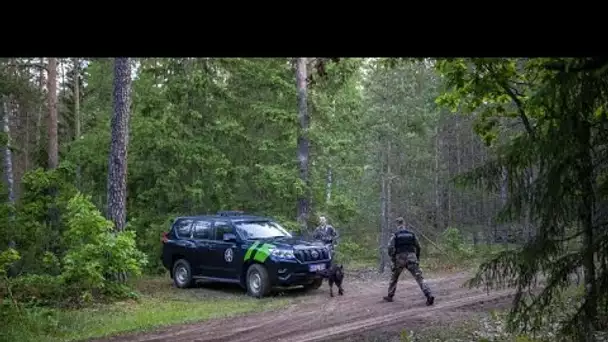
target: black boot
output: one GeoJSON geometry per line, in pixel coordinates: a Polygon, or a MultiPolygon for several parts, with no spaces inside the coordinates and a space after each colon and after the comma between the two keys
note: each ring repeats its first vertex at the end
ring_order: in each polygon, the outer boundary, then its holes
{"type": "Polygon", "coordinates": [[[434,303],[434,299],[435,299],[433,295],[432,294],[428,294],[426,295],[427,299],[426,304],[428,306],[432,306],[434,303]]]}
{"type": "Polygon", "coordinates": [[[383,299],[388,302],[393,302],[393,297],[391,296],[384,296],[383,299]]]}

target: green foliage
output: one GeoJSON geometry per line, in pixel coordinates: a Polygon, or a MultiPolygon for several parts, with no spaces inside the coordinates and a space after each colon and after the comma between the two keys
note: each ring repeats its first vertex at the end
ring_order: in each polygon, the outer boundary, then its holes
{"type": "Polygon", "coordinates": [[[4,278],[0,297],[9,297],[16,302],[49,305],[77,304],[103,297],[121,297],[129,294],[130,289],[115,279],[117,273],[138,276],[146,262],[146,256],[136,248],[136,240],[134,231],[114,233],[112,224],[103,217],[87,196],[78,193],[68,180],[72,175],[69,164],[63,164],[60,168],[50,171],[34,170],[26,174],[23,179],[24,192],[15,212],[14,229],[8,232],[10,239],[16,242],[16,250],[10,249],[3,251],[0,258],[2,271],[6,272],[8,265],[18,265],[18,271],[23,275],[12,278],[4,278]]]}
{"type": "MultiPolygon", "coordinates": [[[[40,99],[18,103],[24,114],[23,126],[36,128],[28,136],[33,163],[19,158],[17,165],[29,168],[18,187],[19,200],[14,207],[0,204],[0,229],[5,245],[14,240],[22,259],[15,263],[23,289],[16,297],[24,301],[30,298],[43,302],[61,284],[65,290],[54,297],[81,303],[101,297],[123,296],[130,291],[113,277],[118,273],[166,273],[160,261],[160,237],[175,216],[215,212],[219,210],[241,210],[273,217],[293,233],[307,235],[295,222],[296,200],[303,192],[311,191],[311,227],[320,214],[326,215],[342,237],[337,253],[340,261],[376,263],[379,253],[380,212],[381,183],[390,188],[391,202],[385,213],[388,221],[401,214],[430,233],[451,256],[451,261],[432,256],[437,264],[460,263],[472,253],[456,229],[450,228],[441,236],[445,226],[468,226],[434,216],[458,206],[472,210],[462,197],[444,194],[453,164],[453,146],[461,150],[477,145],[459,142],[469,127],[447,135],[451,122],[446,113],[435,101],[445,82],[455,86],[437,102],[475,113],[477,130],[489,142],[500,142],[502,121],[521,116],[519,108],[510,104],[513,99],[497,80],[512,79],[525,85],[515,93],[534,126],[546,114],[535,101],[533,85],[540,83],[534,60],[521,63],[506,59],[435,61],[424,59],[371,59],[349,58],[325,63],[325,75],[315,70],[308,88],[310,119],[310,185],[300,180],[296,147],[300,124],[297,117],[295,76],[290,58],[135,58],[129,145],[127,186],[128,230],[114,235],[111,225],[100,215],[106,208],[107,175],[113,83],[113,60],[101,58],[84,62],[81,109],[82,137],[73,140],[73,74],[68,74],[59,92],[61,168],[47,172],[35,167],[46,164],[44,119],[39,126],[31,114],[46,113],[39,85],[20,83],[36,75],[25,72],[1,79],[0,89],[28,89],[40,99]],[[436,65],[446,76],[442,78],[433,70],[436,65]],[[40,293],[36,293],[34,284],[40,284],[40,293]]],[[[522,160],[530,161],[535,153],[522,148],[531,141],[522,136],[517,145],[522,160]]]]}
{"type": "MultiPolygon", "coordinates": [[[[7,220],[8,225],[2,228],[7,240],[15,242],[22,259],[18,264],[20,272],[30,273],[43,272],[48,265],[46,262],[39,262],[45,258],[45,252],[61,253],[61,234],[64,228],[64,224],[61,214],[67,212],[67,201],[77,192],[71,182],[73,175],[73,169],[69,163],[62,163],[59,168],[49,171],[45,171],[39,168],[26,173],[23,177],[22,182],[23,192],[21,198],[14,211],[14,219],[7,220]]],[[[11,212],[6,212],[6,219],[11,212]]]]}
{"type": "Polygon", "coordinates": [[[376,262],[378,254],[378,248],[369,248],[365,247],[361,244],[349,239],[342,239],[342,240],[336,249],[334,257],[337,262],[342,263],[348,264],[365,263],[369,263],[373,264],[376,262]]]}
{"type": "Polygon", "coordinates": [[[569,276],[581,265],[588,271],[595,273],[595,277],[586,280],[590,287],[583,300],[560,318],[561,333],[583,340],[601,326],[598,320],[598,306],[607,296],[598,288],[608,283],[608,270],[604,261],[596,266],[594,260],[604,260],[608,253],[604,248],[607,237],[592,218],[591,208],[595,208],[599,200],[594,191],[598,185],[593,173],[605,174],[601,160],[605,160],[605,118],[598,119],[595,113],[602,109],[608,99],[605,80],[605,68],[593,67],[597,59],[574,59],[570,60],[548,59],[474,59],[444,61],[438,65],[452,88],[451,94],[439,100],[445,105],[454,105],[467,112],[482,110],[482,129],[477,130],[481,135],[494,134],[496,128],[509,123],[509,118],[516,117],[523,126],[524,133],[514,131],[497,142],[496,157],[467,176],[470,180],[484,180],[487,186],[496,189],[505,170],[508,176],[509,200],[504,209],[503,219],[515,219],[527,214],[538,230],[536,237],[521,249],[502,252],[481,266],[471,285],[485,285],[489,287],[516,286],[518,291],[508,326],[514,330],[537,330],[542,327],[548,308],[559,301],[559,294],[570,285],[569,276]],[[538,296],[528,290],[535,286],[538,274],[545,274],[547,285],[538,296]],[[569,242],[576,241],[580,235],[587,239],[575,250],[565,248],[569,242]],[[603,127],[596,130],[590,127],[603,127]]]}
{"type": "Polygon", "coordinates": [[[20,259],[20,255],[19,254],[16,250],[12,248],[8,248],[0,253],[0,276],[5,277],[6,277],[8,269],[12,264],[20,259]]]}
{"type": "Polygon", "coordinates": [[[474,129],[489,146],[499,138],[501,124],[501,119],[519,118],[523,119],[527,129],[532,127],[524,121],[535,120],[542,113],[538,108],[528,101],[538,83],[533,83],[538,80],[539,72],[534,67],[538,62],[534,60],[519,60],[503,58],[478,58],[474,59],[455,59],[438,61],[437,68],[445,76],[447,91],[436,99],[438,104],[449,108],[454,112],[459,111],[463,113],[477,113],[477,119],[474,129]]]}
{"type": "Polygon", "coordinates": [[[47,338],[62,328],[56,314],[52,309],[41,307],[37,307],[25,310],[21,309],[17,309],[3,301],[0,305],[0,323],[3,327],[0,331],[0,340],[5,341],[39,341],[43,338],[47,338]]]}
{"type": "MultiPolygon", "coordinates": [[[[275,217],[290,230],[300,233],[291,223],[295,218],[295,200],[306,188],[299,178],[296,149],[299,124],[295,105],[295,77],[289,61],[285,58],[265,59],[232,58],[225,59],[160,58],[139,60],[138,74],[133,83],[133,108],[129,147],[128,204],[130,225],[137,234],[137,247],[149,254],[148,272],[161,272],[159,233],[168,230],[168,221],[175,216],[215,212],[224,209],[237,209],[275,217]]],[[[326,63],[327,76],[317,78],[309,93],[312,121],[309,134],[312,140],[312,153],[311,177],[313,189],[313,213],[324,211],[335,225],[349,227],[358,220],[356,193],[344,180],[360,170],[358,152],[350,147],[361,140],[361,92],[359,88],[361,59],[346,59],[338,63],[326,63]],[[325,176],[330,165],[337,181],[333,184],[331,202],[325,202],[325,176]]],[[[65,159],[81,166],[80,191],[91,195],[94,203],[102,209],[105,203],[107,157],[109,140],[108,115],[111,109],[111,80],[102,73],[109,72],[107,60],[91,61],[85,72],[87,86],[82,113],[94,113],[95,120],[85,118],[86,133],[81,140],[70,143],[65,159]]]]}
{"type": "Polygon", "coordinates": [[[463,248],[464,243],[463,238],[459,230],[453,227],[448,227],[443,233],[443,241],[448,250],[452,252],[460,252],[463,248]]]}
{"type": "Polygon", "coordinates": [[[119,283],[115,275],[122,274],[137,276],[141,274],[141,270],[146,262],[146,256],[136,248],[135,239],[135,233],[131,231],[113,232],[113,224],[101,216],[99,212],[86,196],[78,194],[68,202],[68,228],[64,234],[64,238],[68,251],[63,259],[63,265],[62,276],[67,284],[77,284],[81,291],[94,294],[109,291],[115,291],[119,283]]]}
{"type": "Polygon", "coordinates": [[[474,252],[472,247],[466,243],[462,234],[457,228],[452,227],[448,227],[442,234],[442,240],[441,238],[442,245],[453,260],[462,261],[469,258],[473,256],[474,252]]]}
{"type": "MultiPolygon", "coordinates": [[[[12,290],[12,299],[18,303],[30,305],[67,305],[63,301],[74,295],[66,288],[62,278],[58,276],[46,275],[27,275],[8,279],[8,285],[12,290]]],[[[10,295],[6,293],[1,293],[5,296],[10,295]]]]}

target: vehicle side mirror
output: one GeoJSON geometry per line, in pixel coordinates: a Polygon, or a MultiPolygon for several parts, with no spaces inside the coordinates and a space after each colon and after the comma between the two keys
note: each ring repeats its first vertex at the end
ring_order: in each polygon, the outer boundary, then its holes
{"type": "Polygon", "coordinates": [[[228,242],[236,242],[236,235],[231,233],[225,233],[223,236],[223,241],[228,242]]]}

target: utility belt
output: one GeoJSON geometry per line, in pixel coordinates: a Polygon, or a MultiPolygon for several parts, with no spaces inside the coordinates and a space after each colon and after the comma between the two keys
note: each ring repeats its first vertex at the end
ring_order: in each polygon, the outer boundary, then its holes
{"type": "Polygon", "coordinates": [[[400,246],[395,249],[395,253],[398,254],[405,254],[414,253],[415,255],[416,251],[415,248],[412,246],[400,246]]]}

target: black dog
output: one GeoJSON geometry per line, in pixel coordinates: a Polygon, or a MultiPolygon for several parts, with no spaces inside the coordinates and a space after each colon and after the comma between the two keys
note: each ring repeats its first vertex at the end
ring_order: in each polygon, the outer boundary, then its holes
{"type": "Polygon", "coordinates": [[[325,278],[327,277],[330,288],[330,296],[334,298],[333,288],[334,283],[338,288],[338,294],[343,296],[344,292],[342,285],[344,276],[343,269],[343,265],[336,265],[332,264],[329,268],[323,271],[319,271],[319,274],[325,278]]]}

